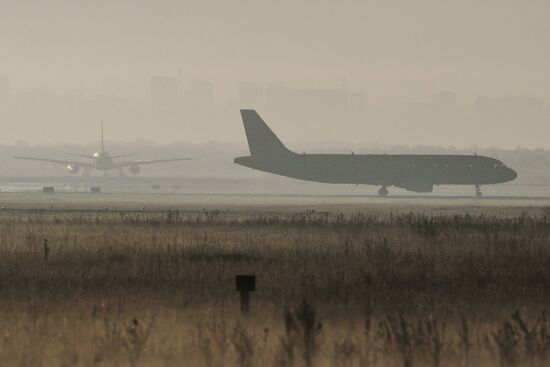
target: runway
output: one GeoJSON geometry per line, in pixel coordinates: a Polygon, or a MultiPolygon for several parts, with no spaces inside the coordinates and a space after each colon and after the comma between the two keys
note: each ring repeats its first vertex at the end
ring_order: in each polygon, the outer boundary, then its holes
{"type": "Polygon", "coordinates": [[[1,212],[37,213],[42,212],[155,212],[170,211],[195,212],[214,211],[243,213],[320,212],[341,212],[345,213],[362,212],[376,213],[415,212],[428,212],[433,214],[472,213],[480,213],[506,215],[517,215],[523,213],[545,214],[550,205],[550,196],[486,196],[479,198],[471,196],[413,195],[391,196],[383,198],[373,195],[321,195],[287,194],[283,195],[211,193],[207,194],[187,193],[72,193],[62,192],[51,194],[39,192],[1,192],[0,197],[1,212]]]}

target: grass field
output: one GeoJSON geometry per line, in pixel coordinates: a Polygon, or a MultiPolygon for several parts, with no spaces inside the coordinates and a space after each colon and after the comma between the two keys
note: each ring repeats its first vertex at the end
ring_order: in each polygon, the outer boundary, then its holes
{"type": "Polygon", "coordinates": [[[168,210],[160,211],[70,210],[5,210],[0,213],[0,359],[5,366],[422,366],[544,366],[550,362],[550,322],[544,313],[550,303],[550,212],[542,205],[535,208],[463,207],[438,206],[400,209],[388,205],[354,210],[312,210],[290,206],[257,210],[168,210]],[[234,281],[235,274],[256,274],[258,288],[253,294],[249,316],[241,316],[234,281]]]}

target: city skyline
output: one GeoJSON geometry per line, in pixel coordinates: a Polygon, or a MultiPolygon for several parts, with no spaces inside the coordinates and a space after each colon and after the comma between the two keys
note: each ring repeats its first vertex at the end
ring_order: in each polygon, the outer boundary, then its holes
{"type": "Polygon", "coordinates": [[[417,93],[411,96],[396,98],[390,98],[371,90],[354,86],[350,79],[342,75],[340,78],[328,79],[314,85],[304,81],[288,79],[271,79],[265,80],[245,79],[226,82],[218,82],[205,78],[184,78],[181,74],[181,70],[175,69],[170,72],[152,74],[139,77],[139,88],[132,90],[141,96],[135,99],[129,94],[78,88],[70,88],[64,89],[54,88],[50,85],[42,86],[38,83],[25,85],[11,75],[0,70],[0,99],[9,91],[11,94],[24,93],[46,93],[90,99],[102,96],[123,99],[132,104],[141,105],[152,104],[151,95],[152,83],[154,79],[163,79],[175,84],[175,91],[181,96],[185,90],[191,88],[194,84],[203,82],[211,84],[216,90],[214,97],[216,103],[221,104],[240,99],[240,86],[244,84],[260,86],[281,85],[289,89],[319,91],[325,90],[330,91],[337,90],[362,94],[367,101],[379,104],[422,102],[430,99],[439,93],[450,93],[455,95],[457,103],[472,103],[481,98],[489,97],[494,98],[524,97],[541,99],[545,105],[550,105],[550,94],[545,95],[530,93],[512,93],[500,92],[490,93],[486,91],[470,91],[470,93],[463,93],[448,86],[443,85],[438,88],[417,93]]]}
{"type": "Polygon", "coordinates": [[[217,84],[206,80],[183,80],[177,74],[150,76],[147,88],[150,100],[144,103],[132,102],[120,96],[98,95],[93,97],[48,91],[18,90],[10,77],[0,77],[0,117],[7,128],[4,141],[10,138],[11,125],[23,129],[39,117],[50,126],[50,137],[41,132],[34,137],[30,133],[23,137],[12,135],[11,141],[25,140],[34,143],[58,143],[65,139],[55,137],[60,128],[75,132],[68,141],[83,143],[93,141],[100,120],[105,120],[109,137],[117,140],[130,141],[143,139],[164,143],[179,141],[239,141],[238,110],[242,108],[255,108],[269,115],[284,132],[293,134],[290,140],[312,142],[321,141],[375,142],[383,144],[406,144],[402,135],[393,138],[392,131],[407,131],[407,126],[421,125],[428,137],[433,130],[438,131],[433,141],[419,139],[411,140],[412,145],[431,145],[436,141],[442,146],[500,145],[490,140],[470,140],[462,129],[462,141],[453,134],[446,135],[445,131],[461,124],[466,128],[490,132],[492,128],[505,127],[516,119],[523,122],[515,126],[530,130],[514,134],[515,143],[511,141],[499,144],[504,147],[548,147],[541,138],[550,126],[550,107],[543,98],[528,96],[507,96],[500,98],[482,95],[470,101],[452,91],[436,91],[427,98],[401,102],[374,103],[369,100],[362,91],[349,91],[345,82],[338,88],[328,89],[294,88],[287,82],[264,82],[242,81],[234,85],[234,97],[226,100],[216,98],[217,84]],[[358,135],[356,131],[368,126],[378,134],[358,135]],[[216,133],[210,134],[204,128],[216,127],[216,133]],[[317,125],[323,125],[322,131],[313,131],[317,125]],[[349,131],[342,133],[340,126],[347,126],[349,131]],[[181,136],[174,135],[173,131],[182,132],[181,136]]]}
{"type": "Polygon", "coordinates": [[[239,108],[258,108],[287,141],[320,141],[379,142],[384,144],[525,147],[550,148],[550,75],[547,68],[550,57],[550,2],[534,0],[527,4],[509,1],[459,2],[443,3],[437,0],[405,2],[305,0],[300,2],[258,0],[200,1],[196,0],[141,2],[122,0],[115,2],[97,1],[84,6],[68,0],[18,2],[9,0],[0,5],[0,74],[10,77],[0,82],[0,122],[4,128],[1,143],[23,140],[33,143],[89,142],[95,139],[100,121],[104,120],[109,138],[119,140],[146,139],[163,143],[178,141],[242,141],[239,108]]]}

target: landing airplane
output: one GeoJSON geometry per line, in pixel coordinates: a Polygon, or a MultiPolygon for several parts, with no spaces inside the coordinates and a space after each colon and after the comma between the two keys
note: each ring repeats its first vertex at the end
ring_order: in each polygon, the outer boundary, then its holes
{"type": "Polygon", "coordinates": [[[286,148],[255,110],[240,110],[251,155],[235,158],[234,163],[251,168],[297,179],[324,183],[377,185],[381,187],[378,193],[382,196],[388,196],[388,187],[393,186],[414,192],[425,193],[432,192],[434,185],[471,185],[475,187],[477,197],[482,195],[480,185],[503,183],[514,180],[517,176],[516,172],[497,159],[475,155],[422,155],[410,154],[404,155],[386,154],[297,154],[286,148]]]}
{"type": "Polygon", "coordinates": [[[137,160],[133,161],[129,160],[121,161],[116,160],[133,156],[136,154],[113,155],[109,154],[104,148],[103,123],[101,129],[101,151],[96,152],[91,155],[69,154],[77,157],[90,159],[92,161],[86,162],[71,160],[60,160],[35,157],[17,156],[13,157],[16,159],[38,161],[51,163],[65,165],[68,171],[73,174],[77,174],[81,168],[84,169],[84,175],[88,175],[90,170],[98,170],[106,173],[112,170],[118,170],[122,176],[124,173],[124,168],[128,168],[128,170],[131,174],[136,175],[140,173],[140,166],[149,164],[179,161],[190,160],[193,158],[178,158],[154,160],[137,160]]]}

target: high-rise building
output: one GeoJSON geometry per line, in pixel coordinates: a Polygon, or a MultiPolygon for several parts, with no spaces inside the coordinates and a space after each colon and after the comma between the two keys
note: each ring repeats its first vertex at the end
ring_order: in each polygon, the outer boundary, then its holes
{"type": "Polygon", "coordinates": [[[186,107],[195,111],[199,111],[204,112],[213,110],[214,89],[213,84],[209,82],[205,81],[192,81],[189,89],[185,93],[184,97],[186,102],[186,107]]]}
{"type": "Polygon", "coordinates": [[[274,118],[280,118],[284,119],[290,123],[294,123],[316,125],[323,124],[333,126],[339,121],[356,120],[360,120],[364,114],[365,100],[364,95],[360,93],[349,93],[342,89],[299,89],[289,88],[281,83],[272,83],[266,85],[265,92],[265,102],[266,110],[274,118]]]}
{"type": "Polygon", "coordinates": [[[214,88],[213,84],[207,81],[192,81],[189,89],[185,90],[184,97],[185,115],[189,121],[200,123],[210,122],[212,118],[214,110],[214,88]]]}
{"type": "Polygon", "coordinates": [[[190,101],[195,105],[203,109],[211,109],[213,105],[214,91],[213,84],[207,81],[192,81],[190,88],[186,93],[186,97],[190,101]]]}
{"type": "Polygon", "coordinates": [[[178,100],[178,81],[176,77],[159,76],[155,76],[151,78],[151,103],[154,108],[164,110],[168,109],[172,109],[177,106],[178,100]]]}

